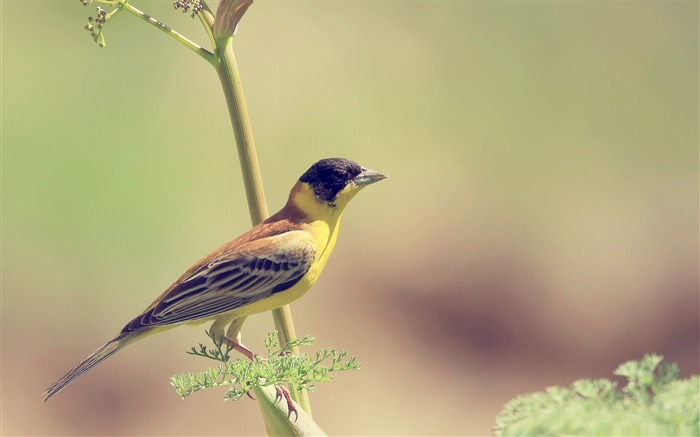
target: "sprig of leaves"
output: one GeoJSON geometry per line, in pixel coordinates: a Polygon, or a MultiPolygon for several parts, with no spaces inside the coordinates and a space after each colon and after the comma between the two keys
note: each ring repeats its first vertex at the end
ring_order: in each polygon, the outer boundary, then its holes
{"type": "Polygon", "coordinates": [[[287,353],[293,346],[309,346],[316,340],[309,336],[295,339],[281,347],[276,332],[270,333],[264,342],[270,356],[268,358],[256,357],[252,360],[242,359],[228,361],[229,350],[222,349],[222,339],[217,339],[210,332],[206,333],[214,343],[214,349],[208,349],[200,343],[199,349],[194,347],[187,353],[220,361],[221,365],[195,373],[186,373],[171,377],[170,382],[177,392],[183,399],[197,391],[214,387],[229,386],[224,399],[237,400],[254,388],[283,384],[302,390],[313,391],[317,383],[331,381],[333,372],[357,370],[361,367],[355,357],[348,357],[348,352],[327,348],[318,351],[312,356],[304,354],[298,357],[287,353]]]}
{"type": "Polygon", "coordinates": [[[628,361],[622,364],[613,372],[615,375],[627,378],[628,383],[622,391],[640,401],[651,401],[654,395],[658,393],[662,387],[672,381],[677,379],[680,372],[678,366],[674,363],[663,363],[663,357],[659,355],[645,355],[643,359],[639,361],[628,361]]]}
{"type": "Polygon", "coordinates": [[[298,337],[289,341],[284,347],[280,347],[279,338],[277,331],[275,331],[268,334],[264,342],[269,356],[278,355],[282,355],[291,351],[295,347],[306,347],[311,345],[316,341],[315,337],[310,336],[298,337]]]}
{"type": "Polygon", "coordinates": [[[230,352],[234,349],[232,345],[224,340],[224,336],[217,336],[213,333],[205,329],[205,334],[209,337],[214,345],[214,349],[208,349],[206,345],[199,343],[199,349],[193,346],[190,351],[187,351],[188,354],[204,357],[225,363],[230,360],[230,352]]]}
{"type": "Polygon", "coordinates": [[[678,380],[679,370],[677,365],[662,362],[664,357],[657,355],[647,355],[638,361],[628,361],[617,368],[613,374],[627,378],[627,385],[619,391],[616,382],[606,379],[591,380],[585,379],[576,381],[568,387],[551,386],[544,391],[518,397],[507,403],[497,419],[494,431],[497,436],[512,435],[585,435],[589,436],[608,435],[647,435],[651,436],[678,435],[700,435],[700,377],[696,375],[684,380],[678,380]]]}

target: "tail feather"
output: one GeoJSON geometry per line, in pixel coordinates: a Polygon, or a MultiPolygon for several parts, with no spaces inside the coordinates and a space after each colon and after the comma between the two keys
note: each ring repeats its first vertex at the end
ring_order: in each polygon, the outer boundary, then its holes
{"type": "Polygon", "coordinates": [[[43,394],[45,402],[63,389],[74,380],[100,363],[116,353],[123,348],[137,339],[138,336],[133,334],[120,335],[111,341],[101,347],[48,388],[43,394]]]}

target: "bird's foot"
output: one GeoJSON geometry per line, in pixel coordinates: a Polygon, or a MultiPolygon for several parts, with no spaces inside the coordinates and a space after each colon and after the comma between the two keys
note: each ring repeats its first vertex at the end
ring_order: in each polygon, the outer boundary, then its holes
{"type": "Polygon", "coordinates": [[[296,414],[295,415],[295,423],[298,418],[298,412],[296,408],[293,403],[291,396],[288,390],[282,385],[277,385],[279,386],[275,386],[276,391],[276,395],[275,402],[277,402],[283,398],[286,400],[288,411],[287,418],[289,419],[292,413],[296,414]]]}

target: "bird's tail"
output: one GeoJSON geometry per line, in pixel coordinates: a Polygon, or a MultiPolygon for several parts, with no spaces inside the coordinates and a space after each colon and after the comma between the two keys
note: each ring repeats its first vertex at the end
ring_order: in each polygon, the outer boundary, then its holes
{"type": "Polygon", "coordinates": [[[64,388],[74,380],[100,363],[116,353],[120,350],[139,338],[143,332],[134,332],[126,334],[120,334],[108,343],[102,346],[52,385],[43,393],[44,397],[43,401],[45,402],[64,388]]]}

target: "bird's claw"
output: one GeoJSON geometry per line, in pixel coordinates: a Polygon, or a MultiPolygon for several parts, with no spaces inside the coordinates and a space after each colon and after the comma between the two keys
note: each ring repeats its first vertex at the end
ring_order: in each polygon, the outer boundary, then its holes
{"type": "Polygon", "coordinates": [[[295,423],[298,419],[298,412],[296,408],[293,403],[291,396],[288,390],[284,386],[280,385],[275,387],[276,393],[275,403],[284,398],[285,398],[287,404],[288,410],[287,418],[290,419],[293,412],[295,415],[295,423]]]}

